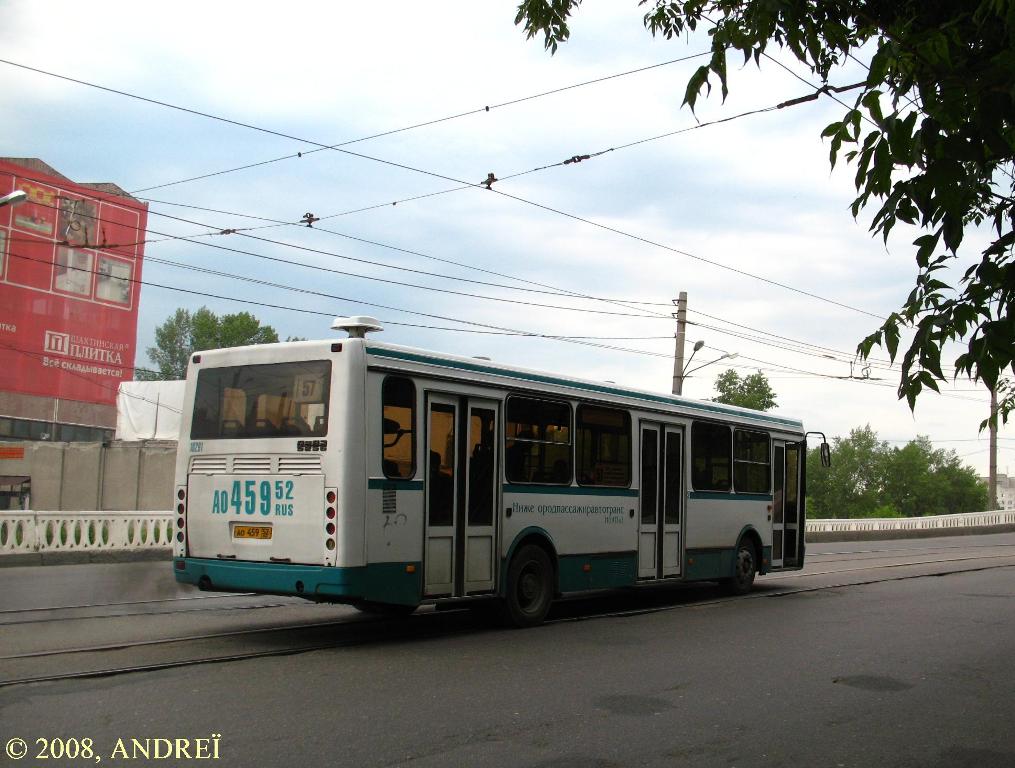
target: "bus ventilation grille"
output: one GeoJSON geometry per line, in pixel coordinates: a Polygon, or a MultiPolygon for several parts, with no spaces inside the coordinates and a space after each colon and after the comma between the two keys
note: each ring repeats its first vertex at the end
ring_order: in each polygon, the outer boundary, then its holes
{"type": "Polygon", "coordinates": [[[271,457],[265,456],[238,456],[233,458],[233,465],[232,469],[233,473],[242,473],[265,474],[272,472],[272,462],[271,457]]]}
{"type": "Polygon", "coordinates": [[[311,456],[280,456],[278,460],[278,471],[283,474],[288,473],[308,473],[312,472],[316,473],[321,471],[321,460],[320,456],[311,456]]]}
{"type": "Polygon", "coordinates": [[[190,469],[190,473],[219,474],[224,474],[227,470],[227,458],[224,456],[195,456],[191,458],[190,469]]]}

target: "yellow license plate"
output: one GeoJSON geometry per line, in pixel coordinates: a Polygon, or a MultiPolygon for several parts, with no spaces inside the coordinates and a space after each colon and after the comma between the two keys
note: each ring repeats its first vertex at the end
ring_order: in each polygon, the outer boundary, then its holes
{"type": "Polygon", "coordinates": [[[233,530],[233,534],[234,538],[243,539],[251,539],[270,540],[272,537],[272,528],[269,526],[236,526],[233,530]]]}

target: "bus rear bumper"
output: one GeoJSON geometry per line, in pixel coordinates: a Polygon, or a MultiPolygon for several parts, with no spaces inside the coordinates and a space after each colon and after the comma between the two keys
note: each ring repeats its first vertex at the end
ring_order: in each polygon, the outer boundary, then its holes
{"type": "Polygon", "coordinates": [[[245,561],[230,561],[190,558],[174,558],[174,572],[177,582],[194,585],[205,591],[232,592],[250,592],[329,599],[340,601],[357,599],[363,596],[363,569],[266,563],[245,561]]]}
{"type": "Polygon", "coordinates": [[[371,601],[397,604],[416,605],[420,600],[419,564],[383,563],[360,567],[317,566],[194,558],[174,558],[174,573],[177,582],[194,585],[205,591],[228,592],[250,592],[303,597],[312,600],[343,602],[371,601]]]}

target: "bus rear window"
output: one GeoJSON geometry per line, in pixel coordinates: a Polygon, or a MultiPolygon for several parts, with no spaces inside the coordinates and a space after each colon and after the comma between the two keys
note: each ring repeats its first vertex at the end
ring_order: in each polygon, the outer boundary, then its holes
{"type": "Polygon", "coordinates": [[[331,362],[326,360],[249,365],[202,369],[198,374],[190,439],[238,439],[276,437],[322,437],[327,436],[331,362]]]}

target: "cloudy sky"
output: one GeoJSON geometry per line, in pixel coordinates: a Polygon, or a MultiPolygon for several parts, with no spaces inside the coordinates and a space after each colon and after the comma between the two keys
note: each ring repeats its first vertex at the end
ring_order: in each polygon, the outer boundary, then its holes
{"type": "MultiPolygon", "coordinates": [[[[159,324],[178,307],[252,312],[284,336],[328,337],[331,315],[368,314],[382,319],[388,341],[664,391],[671,387],[673,343],[672,301],[681,290],[689,295],[689,342],[705,341],[690,368],[736,353],[693,374],[683,392],[693,397],[712,397],[715,375],[728,367],[765,373],[778,395],[779,408],[832,437],[868,423],[884,438],[901,443],[922,433],[986,474],[987,443],[977,426],[989,411],[985,388],[959,379],[941,395],[923,395],[914,414],[895,395],[898,373],[881,350],[867,373],[850,364],[857,343],[905,299],[916,273],[910,243],[919,233],[900,229],[886,244],[868,234],[869,217],[851,218],[852,170],[843,165],[831,172],[821,130],[845,111],[829,98],[739,117],[812,92],[809,86],[772,62],[731,69],[731,94],[724,104],[716,93],[693,114],[680,106],[685,84],[707,47],[705,39],[655,40],[645,31],[637,3],[587,4],[572,22],[572,40],[551,56],[513,24],[515,3],[413,2],[308,4],[176,2],[171,8],[135,2],[78,3],[1,0],[0,51],[0,96],[5,156],[39,157],[75,181],[111,181],[151,203],[139,329],[139,366],[159,324]],[[200,116],[31,71],[26,66],[204,113],[200,116]],[[506,334],[504,330],[592,339],[579,343],[506,334]],[[475,185],[491,172],[499,179],[491,192],[475,185]],[[311,229],[297,224],[307,211],[322,219],[311,229]]],[[[998,470],[1015,469],[1015,430],[1003,428],[998,470]]],[[[973,232],[962,264],[975,258],[987,235],[973,232]]],[[[859,69],[842,73],[840,85],[860,79],[859,69]]],[[[805,80],[814,79],[784,56],[780,59],[805,80]]]]}

